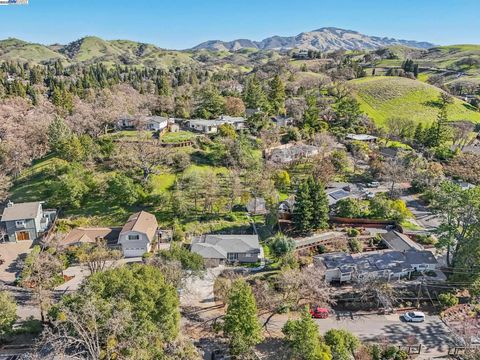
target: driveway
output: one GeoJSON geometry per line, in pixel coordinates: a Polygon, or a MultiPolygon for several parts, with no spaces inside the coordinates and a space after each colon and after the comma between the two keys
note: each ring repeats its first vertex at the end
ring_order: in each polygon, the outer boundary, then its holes
{"type": "MultiPolygon", "coordinates": [[[[433,355],[443,353],[448,350],[449,338],[450,332],[447,326],[435,315],[427,315],[425,323],[409,323],[403,322],[398,314],[388,315],[379,315],[375,314],[363,315],[355,315],[355,312],[352,319],[350,316],[338,319],[335,315],[327,319],[317,319],[314,321],[318,324],[321,334],[331,329],[344,329],[349,331],[356,335],[363,341],[380,343],[379,342],[386,341],[393,345],[422,344],[422,354],[428,354],[433,355]]],[[[280,315],[270,321],[269,330],[280,331],[282,327],[288,319],[288,316],[280,315]]]]}
{"type": "Polygon", "coordinates": [[[418,199],[415,195],[407,195],[400,198],[405,201],[408,209],[411,211],[414,216],[417,223],[426,230],[430,231],[434,230],[440,226],[441,222],[440,218],[434,214],[424,205],[422,201],[418,199]]]}
{"type": "Polygon", "coordinates": [[[31,241],[23,241],[16,243],[17,242],[5,243],[0,243],[0,257],[5,261],[0,267],[0,282],[13,283],[15,280],[17,275],[21,270],[20,265],[22,261],[31,250],[33,242],[31,241]]]}

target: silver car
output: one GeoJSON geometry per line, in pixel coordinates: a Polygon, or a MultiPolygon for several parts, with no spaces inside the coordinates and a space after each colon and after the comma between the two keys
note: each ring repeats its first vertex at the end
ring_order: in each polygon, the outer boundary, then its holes
{"type": "Polygon", "coordinates": [[[403,319],[407,322],[424,322],[425,320],[425,314],[422,312],[418,311],[414,311],[412,312],[408,312],[403,315],[403,319]]]}

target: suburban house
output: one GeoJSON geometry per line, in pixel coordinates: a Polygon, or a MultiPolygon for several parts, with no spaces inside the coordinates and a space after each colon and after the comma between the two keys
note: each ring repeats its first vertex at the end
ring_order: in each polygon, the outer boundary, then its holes
{"type": "Polygon", "coordinates": [[[366,134],[347,134],[346,137],[347,140],[359,141],[364,142],[368,142],[372,143],[376,142],[378,138],[374,136],[366,134]]]}
{"type": "Polygon", "coordinates": [[[169,119],[164,117],[156,116],[146,117],[144,124],[145,122],[145,128],[150,131],[161,131],[167,128],[169,124],[169,119]]]}
{"type": "Polygon", "coordinates": [[[170,120],[169,118],[158,116],[122,116],[117,122],[117,128],[123,130],[133,130],[139,128],[151,131],[161,131],[168,127],[170,120]]]}
{"type": "Polygon", "coordinates": [[[66,248],[72,246],[78,246],[84,244],[94,244],[100,241],[105,241],[108,247],[116,247],[118,240],[120,234],[121,228],[107,228],[109,227],[101,228],[92,228],[80,227],[71,230],[64,238],[59,241],[58,246],[61,248],[66,248]]]}
{"type": "Polygon", "coordinates": [[[397,280],[403,277],[409,276],[412,272],[417,271],[435,270],[438,263],[433,254],[429,251],[407,251],[403,252],[387,250],[361,254],[331,253],[319,255],[314,257],[314,264],[324,272],[326,282],[353,282],[368,279],[372,279],[397,280]]]}
{"type": "Polygon", "coordinates": [[[122,249],[124,257],[128,258],[131,257],[140,257],[151,250],[152,243],[157,240],[157,234],[158,224],[155,216],[145,211],[141,211],[130,216],[127,222],[121,230],[118,239],[118,245],[120,245],[122,249]]]}
{"type": "Polygon", "coordinates": [[[117,128],[124,130],[133,129],[135,128],[137,124],[137,120],[135,117],[131,116],[122,116],[117,122],[117,128]]]}
{"type": "Polygon", "coordinates": [[[42,202],[33,202],[13,204],[13,202],[9,202],[3,212],[0,221],[0,227],[4,229],[6,235],[4,236],[3,241],[14,242],[37,239],[50,228],[56,216],[56,210],[51,210],[43,209],[42,202]]]}
{"type": "Polygon", "coordinates": [[[214,134],[218,132],[218,127],[225,124],[229,124],[233,126],[236,130],[240,130],[244,128],[245,124],[245,119],[242,117],[233,117],[222,115],[217,119],[213,120],[197,119],[191,120],[187,120],[187,125],[189,129],[206,134],[214,134]]]}
{"type": "Polygon", "coordinates": [[[200,255],[211,265],[218,265],[222,263],[230,263],[234,262],[245,263],[255,263],[260,260],[261,254],[262,252],[258,237],[257,235],[215,235],[209,234],[193,238],[191,246],[191,251],[200,255]]]}
{"type": "Polygon", "coordinates": [[[348,282],[372,279],[397,280],[403,277],[408,277],[413,271],[422,271],[435,270],[438,264],[437,260],[431,251],[425,250],[405,235],[394,231],[381,234],[382,240],[389,249],[372,252],[357,254],[350,254],[341,252],[322,254],[314,257],[314,262],[317,267],[323,271],[327,282],[348,282]]]}
{"type": "Polygon", "coordinates": [[[274,125],[278,127],[285,127],[293,125],[294,121],[294,119],[293,118],[282,115],[277,115],[279,116],[272,117],[271,119],[274,125]]]}
{"type": "Polygon", "coordinates": [[[276,163],[286,164],[297,161],[307,158],[315,156],[320,154],[320,148],[314,146],[301,143],[290,143],[288,144],[282,145],[270,148],[264,151],[264,157],[269,161],[276,163]]]}
{"type": "Polygon", "coordinates": [[[359,199],[365,197],[365,191],[359,188],[358,185],[350,183],[331,183],[326,187],[326,191],[328,202],[329,202],[329,206],[333,206],[337,204],[340,200],[348,198],[354,198],[359,199]]]}

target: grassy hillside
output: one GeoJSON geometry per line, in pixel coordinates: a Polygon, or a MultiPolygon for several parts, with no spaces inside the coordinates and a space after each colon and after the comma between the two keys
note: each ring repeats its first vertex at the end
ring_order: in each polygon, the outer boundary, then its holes
{"type": "MultiPolygon", "coordinates": [[[[353,80],[349,82],[362,109],[366,113],[379,125],[383,125],[388,118],[408,118],[420,122],[431,123],[436,119],[438,112],[438,104],[437,100],[441,90],[433,86],[412,79],[397,77],[387,77],[379,76],[353,80]]],[[[473,122],[480,122],[480,112],[474,111],[472,107],[456,98],[454,104],[450,105],[449,110],[449,116],[451,120],[469,120],[473,122]]]]}
{"type": "Polygon", "coordinates": [[[16,39],[0,40],[0,61],[16,61],[25,62],[42,63],[52,61],[59,59],[65,62],[67,61],[65,56],[52,50],[44,45],[29,43],[16,39]]]}
{"type": "Polygon", "coordinates": [[[132,65],[165,68],[189,66],[197,65],[197,61],[193,59],[192,54],[187,52],[173,51],[161,49],[153,45],[124,40],[107,41],[97,37],[86,37],[64,46],[58,45],[47,46],[25,42],[17,39],[0,40],[0,61],[13,61],[28,62],[38,64],[45,64],[60,59],[65,65],[79,63],[96,63],[101,62],[107,65],[119,64],[124,65],[132,65]]]}

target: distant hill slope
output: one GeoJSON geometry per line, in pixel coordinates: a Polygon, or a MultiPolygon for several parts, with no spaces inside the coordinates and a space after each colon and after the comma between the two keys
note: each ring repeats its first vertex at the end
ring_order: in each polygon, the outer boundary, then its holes
{"type": "Polygon", "coordinates": [[[65,64],[86,63],[96,63],[101,62],[109,65],[116,64],[145,66],[163,68],[168,68],[175,66],[196,65],[197,61],[193,59],[190,53],[178,51],[173,51],[161,49],[153,45],[124,40],[107,41],[97,37],[86,37],[65,45],[56,45],[48,46],[30,43],[15,39],[9,39],[0,41],[0,61],[20,61],[43,64],[52,62],[59,59],[65,64]]]}
{"type": "Polygon", "coordinates": [[[14,61],[40,63],[58,60],[66,61],[65,56],[43,45],[25,42],[17,39],[7,39],[5,40],[0,40],[0,60],[9,61],[14,61]]]}
{"type": "MultiPolygon", "coordinates": [[[[360,103],[362,110],[366,113],[374,120],[377,125],[383,125],[388,118],[407,118],[419,122],[430,123],[434,121],[438,114],[438,97],[442,90],[431,85],[423,83],[419,81],[400,77],[385,77],[379,76],[358,79],[348,82],[354,91],[355,96],[360,103]]],[[[480,122],[480,112],[475,111],[471,106],[462,101],[455,99],[454,104],[450,105],[448,113],[451,120],[468,120],[474,122],[480,122]]]]}
{"type": "Polygon", "coordinates": [[[254,41],[246,39],[241,39],[230,41],[211,40],[200,44],[192,48],[195,50],[202,49],[219,50],[236,51],[245,48],[253,48],[262,50],[283,49],[290,49],[294,48],[327,51],[337,50],[341,49],[348,50],[376,49],[392,45],[403,45],[416,48],[432,48],[434,44],[427,42],[422,42],[364,35],[355,31],[348,30],[330,27],[327,27],[312,31],[300,33],[296,36],[285,37],[277,36],[270,37],[260,41],[254,41]]]}

